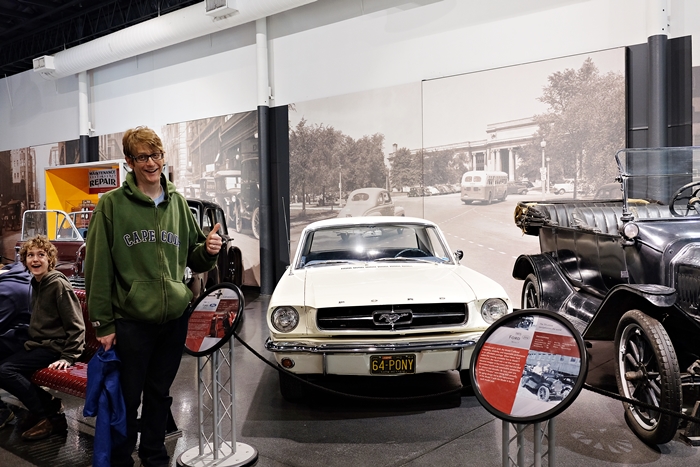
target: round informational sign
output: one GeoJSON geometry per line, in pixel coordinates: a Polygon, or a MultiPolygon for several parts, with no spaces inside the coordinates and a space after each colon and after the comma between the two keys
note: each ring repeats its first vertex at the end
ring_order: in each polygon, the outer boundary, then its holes
{"type": "Polygon", "coordinates": [[[500,419],[513,423],[535,423],[550,419],[564,410],[575,400],[584,385],[588,364],[584,341],[579,333],[567,319],[548,310],[527,309],[516,311],[501,318],[486,330],[477,344],[471,358],[471,379],[475,394],[480,403],[491,413],[500,419]]]}
{"type": "Polygon", "coordinates": [[[195,301],[191,304],[187,312],[190,313],[188,324],[188,330],[185,345],[185,351],[189,354],[195,356],[204,356],[213,353],[230,340],[242,317],[245,304],[241,291],[232,283],[220,283],[209,289],[195,301]]]}

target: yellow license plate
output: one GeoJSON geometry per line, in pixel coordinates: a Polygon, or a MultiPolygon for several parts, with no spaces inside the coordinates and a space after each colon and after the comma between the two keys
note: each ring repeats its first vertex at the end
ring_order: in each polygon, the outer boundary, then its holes
{"type": "Polygon", "coordinates": [[[415,354],[409,354],[407,355],[374,355],[370,357],[370,374],[411,374],[415,373],[415,354]]]}

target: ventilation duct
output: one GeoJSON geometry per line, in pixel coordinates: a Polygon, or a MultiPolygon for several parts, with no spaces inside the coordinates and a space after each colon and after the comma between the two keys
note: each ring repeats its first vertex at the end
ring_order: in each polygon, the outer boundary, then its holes
{"type": "Polygon", "coordinates": [[[34,69],[46,79],[58,79],[173,45],[263,18],[310,3],[317,0],[236,0],[236,13],[219,18],[208,16],[205,11],[206,1],[116,32],[89,42],[57,53],[53,55],[53,70],[47,67],[34,69]]]}

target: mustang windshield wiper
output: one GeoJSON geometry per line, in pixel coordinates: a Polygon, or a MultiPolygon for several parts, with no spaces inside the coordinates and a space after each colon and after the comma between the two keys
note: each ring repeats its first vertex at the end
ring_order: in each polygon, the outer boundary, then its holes
{"type": "Polygon", "coordinates": [[[431,263],[435,264],[436,262],[433,260],[423,258],[419,257],[386,257],[382,258],[377,258],[373,260],[376,261],[403,261],[418,262],[431,263]]]}
{"type": "Polygon", "coordinates": [[[348,263],[355,263],[360,262],[357,260],[312,260],[307,263],[303,264],[303,267],[315,266],[326,265],[330,265],[348,263]]]}

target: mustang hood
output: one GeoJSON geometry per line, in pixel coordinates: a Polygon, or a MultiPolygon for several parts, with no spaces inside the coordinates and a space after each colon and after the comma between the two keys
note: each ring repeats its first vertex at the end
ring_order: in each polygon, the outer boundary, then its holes
{"type": "Polygon", "coordinates": [[[476,296],[460,273],[460,267],[430,264],[369,263],[365,265],[356,265],[310,268],[306,270],[305,293],[305,305],[317,308],[344,306],[357,306],[393,303],[465,303],[475,300],[476,296]]]}

